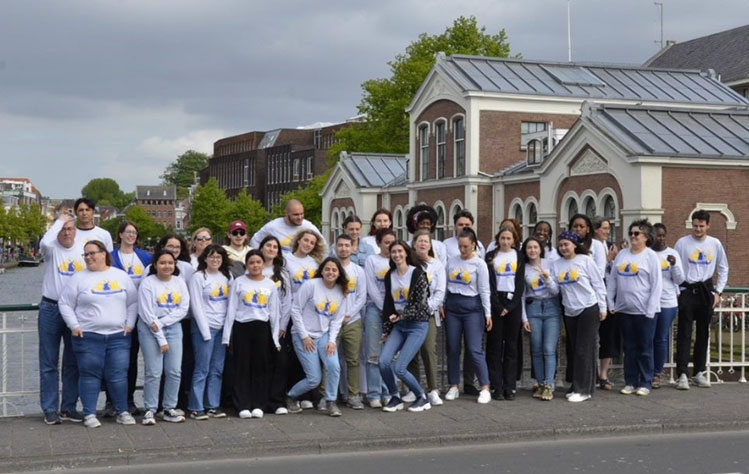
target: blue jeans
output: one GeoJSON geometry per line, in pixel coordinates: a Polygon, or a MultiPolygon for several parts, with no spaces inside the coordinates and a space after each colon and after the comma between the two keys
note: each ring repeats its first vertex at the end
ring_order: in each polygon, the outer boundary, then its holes
{"type": "Polygon", "coordinates": [[[340,365],[337,350],[333,355],[328,355],[326,351],[326,347],[329,340],[329,333],[325,332],[319,339],[313,339],[316,346],[314,352],[307,352],[304,347],[301,337],[297,334],[292,334],[292,339],[295,351],[305,374],[305,378],[295,384],[288,393],[289,397],[297,398],[320,385],[322,378],[322,366],[324,366],[327,374],[325,384],[325,396],[326,400],[335,401],[337,398],[337,390],[340,378],[340,365]]]}
{"type": "Polygon", "coordinates": [[[557,345],[559,340],[561,327],[561,308],[559,299],[555,297],[541,299],[531,299],[530,303],[526,304],[526,311],[531,329],[531,351],[533,364],[538,385],[548,385],[553,387],[557,360],[557,345]]]}
{"type": "Polygon", "coordinates": [[[202,411],[206,408],[215,408],[220,407],[222,379],[225,357],[225,347],[222,343],[223,329],[209,328],[211,337],[210,341],[204,341],[201,333],[194,319],[191,319],[192,329],[191,333],[195,360],[188,406],[188,410],[195,411],[202,411]]]}
{"type": "Polygon", "coordinates": [[[62,401],[61,410],[66,411],[75,411],[77,402],[79,377],[78,367],[71,343],[71,332],[60,315],[58,305],[42,299],[39,305],[38,324],[40,385],[40,404],[44,413],[57,412],[60,407],[59,400],[59,383],[58,368],[60,348],[60,339],[64,342],[62,370],[62,401]]]}
{"type": "Polygon", "coordinates": [[[654,364],[654,374],[662,374],[664,370],[664,366],[668,355],[668,343],[672,325],[678,310],[678,306],[669,308],[661,308],[661,311],[655,315],[655,332],[653,344],[654,364]]]}
{"type": "Polygon", "coordinates": [[[653,343],[655,323],[655,318],[648,318],[644,315],[639,315],[620,313],[619,320],[624,342],[624,367],[625,383],[636,388],[642,387],[651,389],[654,371],[653,352],[653,343]]]}
{"type": "Polygon", "coordinates": [[[379,366],[382,378],[386,385],[389,393],[393,397],[399,395],[395,378],[396,374],[418,398],[425,393],[417,379],[408,370],[408,365],[419,351],[425,340],[429,327],[429,321],[401,321],[394,325],[383,346],[379,361],[379,366]],[[393,360],[397,352],[400,352],[397,360],[393,365],[393,360]]]}
{"type": "Polygon", "coordinates": [[[72,337],[72,348],[77,360],[79,373],[79,391],[84,415],[95,414],[99,395],[101,389],[102,379],[106,379],[107,388],[112,398],[113,405],[118,414],[128,410],[127,397],[131,335],[124,336],[123,332],[107,335],[84,331],[83,337],[72,337]]]}
{"type": "Polygon", "coordinates": [[[384,390],[382,378],[379,367],[379,361],[381,349],[382,323],[381,312],[374,303],[367,303],[363,318],[363,339],[362,344],[364,351],[366,366],[367,398],[370,400],[380,399],[384,390]]]}
{"type": "Polygon", "coordinates": [[[460,365],[461,339],[464,332],[466,341],[466,352],[470,354],[476,375],[482,387],[489,385],[488,369],[485,355],[482,349],[483,337],[486,325],[486,321],[481,301],[479,296],[470,297],[457,294],[448,293],[445,306],[447,315],[445,322],[448,362],[448,384],[453,385],[458,385],[460,380],[460,365]]]}
{"type": "Polygon", "coordinates": [[[144,382],[144,401],[145,409],[156,412],[158,405],[159,388],[162,370],[165,374],[165,382],[163,392],[162,406],[165,410],[175,408],[177,403],[181,374],[182,352],[182,328],[180,322],[162,328],[170,349],[165,353],[161,354],[159,344],[152,331],[144,321],[139,319],[137,325],[144,362],[145,377],[144,382]]]}

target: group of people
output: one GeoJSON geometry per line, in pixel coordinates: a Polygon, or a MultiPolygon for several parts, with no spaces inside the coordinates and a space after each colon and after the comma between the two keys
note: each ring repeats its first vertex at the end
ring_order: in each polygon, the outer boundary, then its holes
{"type": "Polygon", "coordinates": [[[538,222],[531,237],[522,242],[519,224],[508,218],[486,249],[476,237],[473,214],[463,209],[454,216],[455,236],[441,242],[432,238],[438,218],[431,206],[413,206],[406,219],[411,241],[398,240],[387,208],[374,212],[368,236],[362,236],[362,220],[353,214],[343,222],[343,232],[329,245],[314,224],[306,220],[301,202],[290,200],[283,217],[268,222],[249,239],[247,225],[239,219],[230,224],[223,247],[207,227],[195,230],[189,244],[177,234],[163,236],[151,254],[138,247],[138,226],[124,220],[118,230],[116,251],[109,233],[93,224],[94,202],[78,198],[71,213],[62,212],[40,243],[46,262],[39,322],[40,398],[46,424],[67,420],[98,427],[97,405],[102,387],[106,392],[108,412],[121,424],[136,424],[134,415],[142,413],[142,425],[225,417],[229,405],[240,418],[262,418],[266,412],[281,415],[315,407],[331,416],[342,416],[337,403],[341,397],[351,409],[377,408],[390,413],[405,409],[416,413],[444,403],[438,380],[437,331],[444,323],[448,386],[443,398],[451,402],[461,396],[461,351],[463,355],[463,395],[473,395],[481,405],[496,399],[514,400],[522,366],[521,331],[530,331],[532,366],[537,382],[532,395],[544,401],[553,399],[562,324],[566,332],[568,401],[579,402],[590,399],[596,387],[611,389],[607,368],[623,340],[625,384],[621,393],[646,395],[661,382],[670,329],[678,309],[677,388],[688,389],[687,366],[690,359],[692,323],[697,322],[693,383],[704,387],[710,384],[705,368],[710,315],[727,280],[728,266],[721,242],[707,235],[710,214],[699,210],[692,215],[692,234],[681,238],[673,250],[666,246],[666,227],[640,219],[628,227],[629,242],[621,248],[606,243],[611,222],[576,214],[554,244],[551,224],[538,222]],[[144,359],[143,409],[136,408],[134,401],[139,351],[144,359]],[[59,342],[63,342],[62,401],[58,393],[59,342]],[[402,395],[396,379],[400,379],[409,391],[402,395]],[[420,364],[424,366],[426,385],[420,381],[420,364]],[[76,411],[79,397],[84,413],[76,411]]]}

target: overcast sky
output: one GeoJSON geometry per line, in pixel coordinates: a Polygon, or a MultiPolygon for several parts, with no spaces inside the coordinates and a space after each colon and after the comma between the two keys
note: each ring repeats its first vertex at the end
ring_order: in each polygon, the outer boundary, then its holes
{"type": "MultiPolygon", "coordinates": [[[[387,63],[421,33],[440,33],[460,15],[474,15],[490,34],[505,28],[513,51],[529,59],[567,60],[566,0],[382,0],[378,1],[338,0],[316,1],[286,0],[130,0],[119,2],[104,0],[0,0],[0,176],[26,176],[48,197],[76,197],[91,178],[112,177],[128,192],[138,184],[158,184],[162,169],[188,148],[210,153],[215,139],[244,132],[343,120],[356,114],[364,79],[388,76],[387,63]]],[[[573,60],[641,63],[658,50],[659,14],[652,0],[572,0],[573,60]]],[[[665,39],[685,40],[740,26],[749,19],[748,0],[663,0],[665,39]]]]}

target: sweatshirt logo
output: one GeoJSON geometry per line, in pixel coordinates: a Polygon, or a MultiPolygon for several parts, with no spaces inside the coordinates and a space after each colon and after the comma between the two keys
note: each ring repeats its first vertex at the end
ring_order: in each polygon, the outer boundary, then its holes
{"type": "Polygon", "coordinates": [[[384,283],[385,277],[389,269],[389,266],[386,266],[380,270],[376,273],[376,280],[381,283],[384,283]]]}
{"type": "Polygon", "coordinates": [[[293,274],[292,279],[296,284],[300,285],[306,281],[314,277],[316,272],[315,269],[305,267],[301,267],[293,274]]]}
{"type": "Polygon", "coordinates": [[[407,303],[408,295],[409,297],[410,287],[405,287],[403,288],[398,288],[394,290],[392,295],[393,297],[394,304],[399,305],[407,303]]]}
{"type": "Polygon", "coordinates": [[[163,308],[173,308],[178,307],[181,302],[181,293],[178,291],[163,291],[157,296],[156,301],[158,307],[163,308]]]}
{"type": "Polygon", "coordinates": [[[494,264],[496,276],[500,277],[507,276],[514,276],[516,271],[517,265],[517,261],[506,261],[504,260],[494,264]]]}
{"type": "Polygon", "coordinates": [[[130,265],[125,265],[125,272],[129,275],[131,279],[141,279],[144,272],[143,266],[136,264],[132,264],[130,265]]]}
{"type": "Polygon", "coordinates": [[[636,262],[622,262],[617,268],[617,274],[621,276],[625,276],[630,277],[637,276],[639,272],[638,266],[636,262]]]}
{"type": "Polygon", "coordinates": [[[224,301],[228,299],[228,284],[214,284],[210,292],[209,297],[209,301],[224,301]]]}
{"type": "Polygon", "coordinates": [[[670,263],[665,259],[661,259],[660,262],[660,266],[662,271],[668,271],[670,268],[670,263]]]}
{"type": "Polygon", "coordinates": [[[108,295],[120,293],[124,291],[116,280],[101,280],[93,286],[91,290],[93,294],[102,295],[108,295]]]}
{"type": "Polygon", "coordinates": [[[288,235],[281,239],[280,242],[283,251],[290,252],[291,252],[291,247],[292,235],[288,235]]]}
{"type": "Polygon", "coordinates": [[[328,297],[323,301],[319,302],[315,304],[315,311],[318,315],[327,317],[332,318],[338,311],[339,307],[339,303],[335,301],[331,301],[328,297]]]}
{"type": "Polygon", "coordinates": [[[356,282],[356,277],[350,276],[352,277],[348,277],[347,294],[355,294],[356,292],[356,286],[357,280],[356,282]]]}
{"type": "Polygon", "coordinates": [[[81,260],[65,259],[58,265],[57,270],[60,275],[67,276],[72,276],[76,272],[80,271],[84,268],[84,264],[81,260]]]}
{"type": "Polygon", "coordinates": [[[270,292],[264,288],[260,289],[251,290],[245,293],[242,299],[242,303],[247,307],[258,308],[263,309],[267,307],[270,292]]]}
{"type": "Polygon", "coordinates": [[[459,284],[464,285],[470,285],[472,281],[471,272],[461,267],[459,267],[449,273],[448,278],[449,283],[459,284]]]}
{"type": "Polygon", "coordinates": [[[531,288],[534,292],[538,292],[542,291],[546,289],[543,279],[539,274],[531,279],[530,286],[531,288]]]}
{"type": "Polygon", "coordinates": [[[559,273],[557,278],[560,285],[564,285],[578,283],[580,276],[578,270],[574,268],[570,268],[572,269],[564,270],[559,273]]]}
{"type": "Polygon", "coordinates": [[[691,263],[701,265],[709,265],[713,260],[713,254],[709,251],[704,251],[698,247],[694,252],[689,255],[688,261],[691,263]]]}

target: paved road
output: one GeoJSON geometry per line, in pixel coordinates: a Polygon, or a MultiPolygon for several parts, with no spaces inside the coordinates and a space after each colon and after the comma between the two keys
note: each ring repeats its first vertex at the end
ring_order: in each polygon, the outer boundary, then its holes
{"type": "MultiPolygon", "coordinates": [[[[271,458],[150,465],[147,469],[150,474],[178,472],[182,474],[211,472],[234,473],[252,472],[256,474],[272,473],[337,474],[341,473],[380,474],[384,472],[444,474],[501,473],[628,473],[749,473],[749,431],[724,433],[674,435],[651,437],[647,435],[617,438],[532,442],[453,448],[405,450],[373,453],[293,456],[271,458]]],[[[144,466],[108,468],[105,472],[113,474],[143,472],[144,466]]],[[[73,473],[103,472],[100,466],[97,470],[83,469],[67,471],[73,473]]]]}

